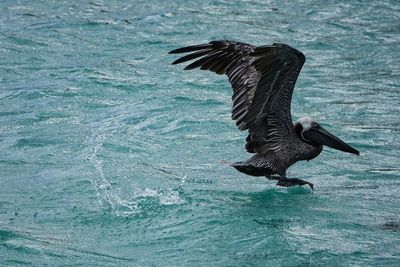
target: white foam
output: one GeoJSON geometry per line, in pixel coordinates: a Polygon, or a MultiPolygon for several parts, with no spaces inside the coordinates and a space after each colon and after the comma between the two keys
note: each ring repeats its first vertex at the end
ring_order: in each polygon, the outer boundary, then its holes
{"type": "Polygon", "coordinates": [[[169,190],[163,193],[159,196],[159,200],[161,205],[178,205],[184,203],[184,202],[181,198],[178,192],[174,190],[169,190]]]}

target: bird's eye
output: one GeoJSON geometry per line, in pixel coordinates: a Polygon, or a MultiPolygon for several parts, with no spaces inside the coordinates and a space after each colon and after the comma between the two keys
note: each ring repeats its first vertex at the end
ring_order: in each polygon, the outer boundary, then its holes
{"type": "Polygon", "coordinates": [[[312,127],[317,127],[318,125],[318,123],[314,122],[312,123],[312,127]]]}

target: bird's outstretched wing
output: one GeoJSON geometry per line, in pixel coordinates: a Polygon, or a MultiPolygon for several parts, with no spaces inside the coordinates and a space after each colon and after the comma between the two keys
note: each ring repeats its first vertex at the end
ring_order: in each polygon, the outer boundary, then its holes
{"type": "Polygon", "coordinates": [[[184,69],[189,70],[197,68],[213,71],[218,74],[227,74],[233,89],[233,97],[232,118],[240,130],[250,130],[247,138],[246,151],[253,153],[266,153],[270,151],[277,152],[282,149],[288,149],[293,148],[293,142],[298,143],[299,139],[295,133],[291,117],[290,107],[292,94],[297,78],[305,61],[304,55],[299,51],[284,44],[276,44],[257,47],[243,43],[231,41],[214,41],[209,43],[185,47],[168,52],[172,54],[185,53],[191,53],[176,60],[171,64],[177,64],[197,59],[184,69]]]}

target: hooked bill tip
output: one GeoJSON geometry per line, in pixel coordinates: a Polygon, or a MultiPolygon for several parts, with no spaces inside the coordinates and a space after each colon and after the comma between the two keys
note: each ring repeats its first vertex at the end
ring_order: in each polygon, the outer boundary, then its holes
{"type": "Polygon", "coordinates": [[[358,156],[360,155],[360,152],[356,149],[354,149],[354,148],[350,146],[350,150],[344,152],[348,152],[354,154],[358,156]]]}

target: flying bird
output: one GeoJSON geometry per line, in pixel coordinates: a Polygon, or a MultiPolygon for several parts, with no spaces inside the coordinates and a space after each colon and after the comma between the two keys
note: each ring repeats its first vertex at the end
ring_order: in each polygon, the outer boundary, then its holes
{"type": "Polygon", "coordinates": [[[176,64],[196,60],[185,67],[185,71],[198,68],[211,71],[221,75],[226,74],[233,89],[232,104],[232,117],[240,131],[248,130],[245,147],[248,153],[255,153],[250,159],[232,164],[238,171],[254,176],[265,176],[271,180],[277,180],[277,185],[286,187],[300,185],[309,185],[313,190],[313,184],[302,179],[286,177],[286,170],[293,164],[301,160],[311,160],[318,156],[325,145],[335,149],[354,154],[359,155],[359,151],[355,149],[330,133],[310,117],[304,117],[293,123],[291,116],[291,99],[295,84],[305,60],[304,54],[288,45],[280,43],[256,47],[252,45],[240,42],[221,40],[208,43],[184,47],[168,52],[172,54],[190,53],[171,63],[176,64]]]}

